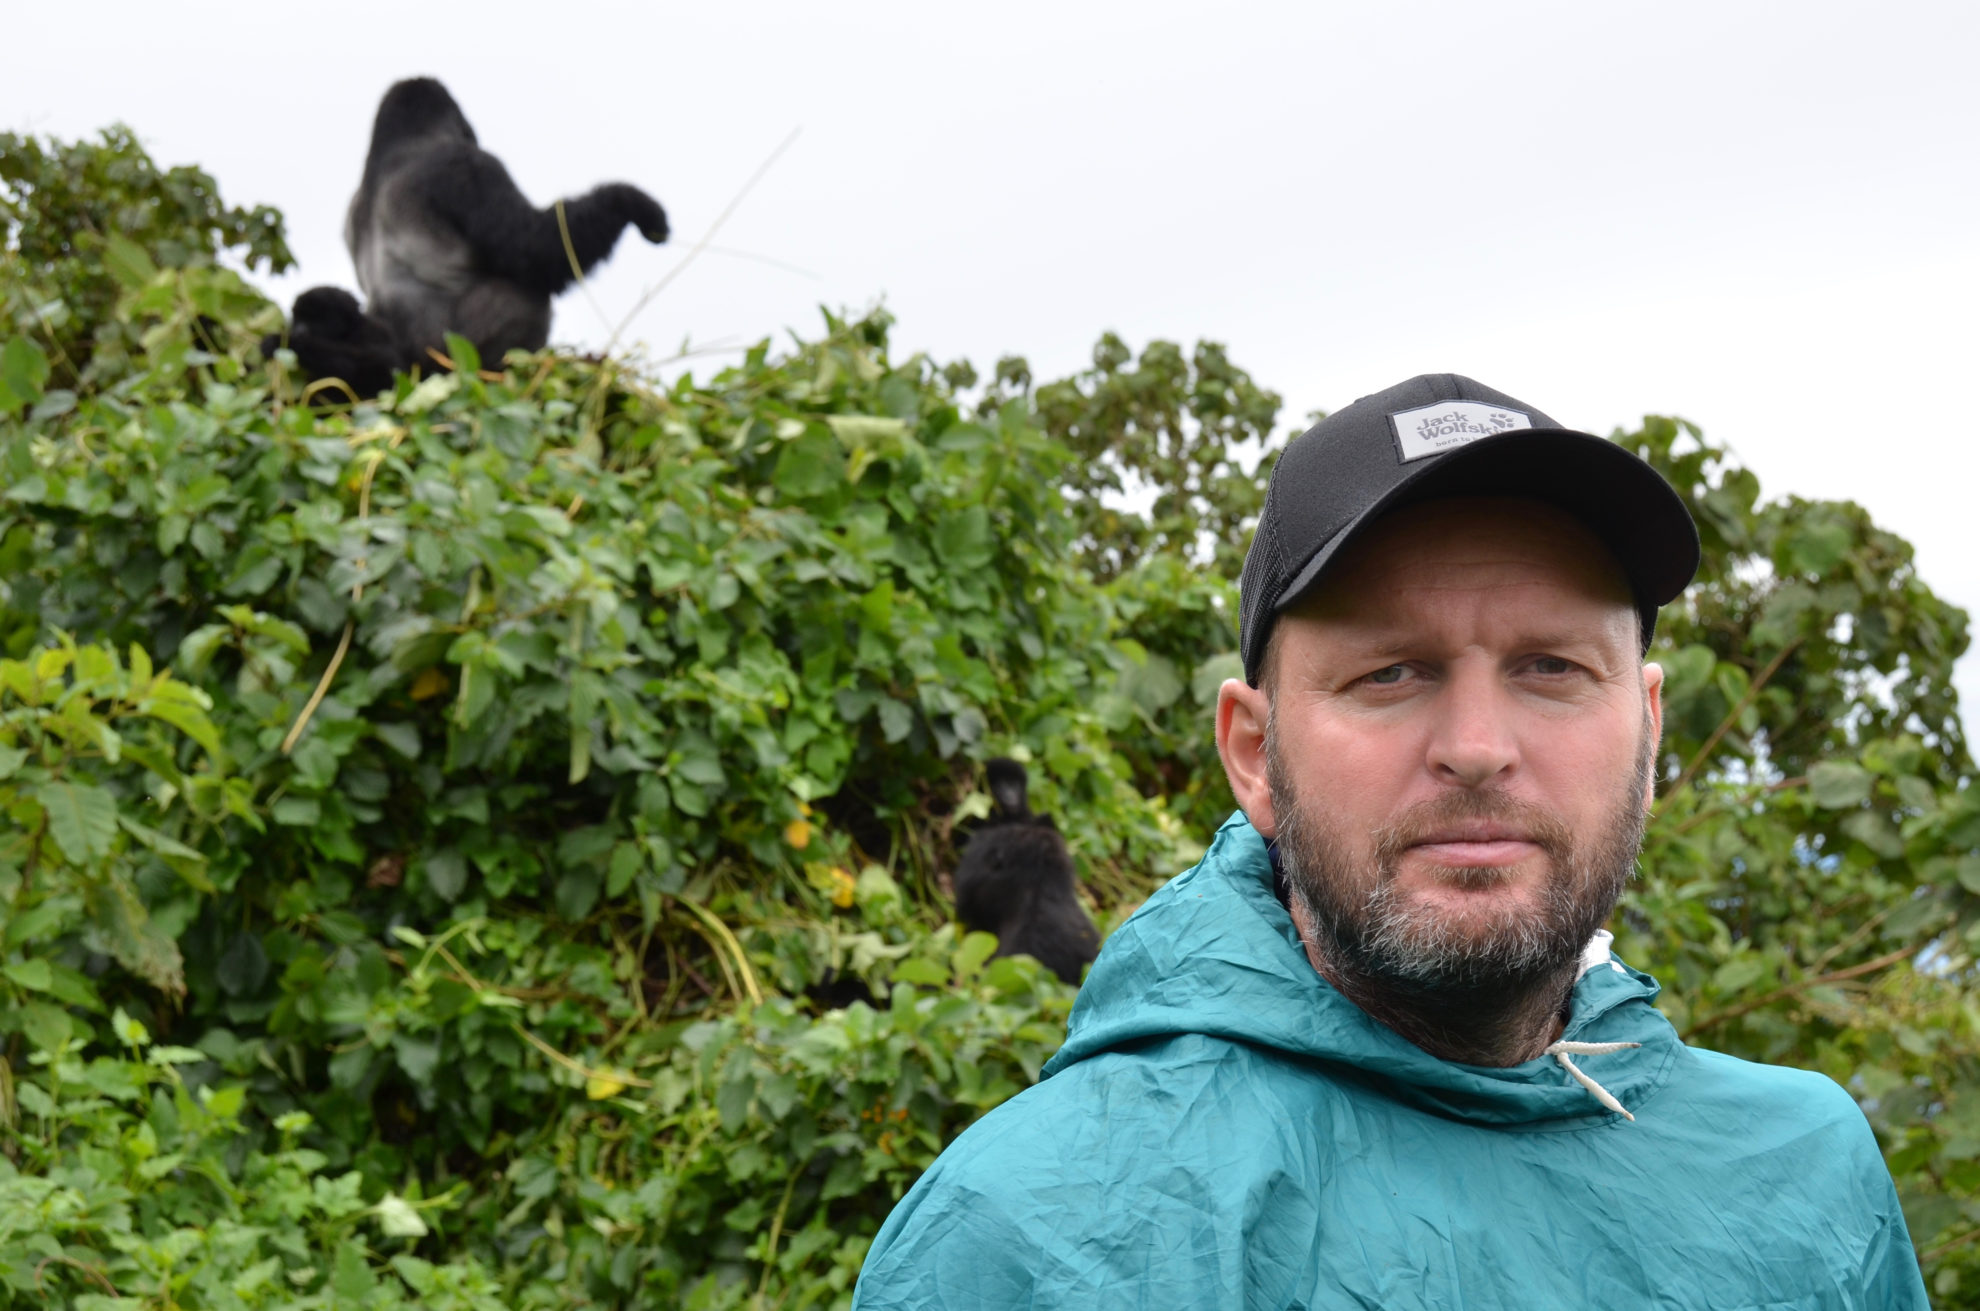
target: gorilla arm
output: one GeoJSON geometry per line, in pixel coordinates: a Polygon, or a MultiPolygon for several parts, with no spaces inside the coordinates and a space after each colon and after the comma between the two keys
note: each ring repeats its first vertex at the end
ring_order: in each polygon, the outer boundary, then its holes
{"type": "MultiPolygon", "coordinates": [[[[538,209],[530,205],[496,157],[464,141],[424,160],[413,181],[418,202],[436,219],[458,232],[472,251],[476,270],[504,278],[532,291],[553,295],[567,288],[575,277],[554,207],[538,209]]],[[[563,203],[571,246],[581,270],[588,271],[610,254],[625,226],[632,223],[651,243],[665,242],[669,229],[664,209],[648,195],[630,184],[611,182],[563,203]]]]}

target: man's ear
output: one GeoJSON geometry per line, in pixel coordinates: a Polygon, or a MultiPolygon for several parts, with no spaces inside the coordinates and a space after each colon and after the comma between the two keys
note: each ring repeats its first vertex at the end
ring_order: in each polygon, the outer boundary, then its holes
{"type": "Polygon", "coordinates": [[[1277,834],[1266,760],[1266,727],[1270,708],[1268,694],[1238,679],[1228,679],[1219,688],[1216,718],[1216,744],[1236,801],[1260,834],[1269,839],[1277,834]]]}
{"type": "MultiPolygon", "coordinates": [[[[1658,663],[1648,662],[1642,667],[1653,762],[1657,759],[1658,747],[1661,743],[1662,717],[1661,690],[1664,679],[1664,672],[1658,663]]],[[[1653,768],[1647,782],[1644,803],[1646,811],[1654,809],[1656,798],[1657,771],[1653,768]]]]}

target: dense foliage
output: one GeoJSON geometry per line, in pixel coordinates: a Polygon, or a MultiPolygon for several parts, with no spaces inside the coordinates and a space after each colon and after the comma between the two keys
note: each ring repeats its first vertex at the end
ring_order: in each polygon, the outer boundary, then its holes
{"type": "MultiPolygon", "coordinates": [[[[102,1307],[844,1305],[868,1241],[896,1197],[962,1126],[1030,1081],[1062,1036],[1070,990],[949,925],[941,886],[962,820],[985,809],[974,762],[1000,752],[1031,760],[1037,803],[1060,816],[1104,926],[1190,861],[1231,804],[1210,749],[1208,707],[1233,662],[1233,574],[1259,494],[1247,453],[1275,439],[1278,403],[1216,349],[1101,342],[1091,371],[1040,386],[1011,359],[980,389],[968,366],[894,357],[881,314],[667,387],[612,361],[473,358],[356,408],[312,408],[252,344],[279,316],[218,254],[286,259],[273,213],[227,210],[200,174],[156,172],[125,132],[91,145],[0,139],[0,462],[0,951],[0,1303],[102,1307]],[[75,212],[92,242],[50,244],[75,212]]],[[[1760,501],[1756,479],[1687,426],[1655,418],[1623,439],[1673,476],[1706,528],[1707,574],[1659,636],[1670,688],[1663,796],[1640,881],[1618,925],[1625,956],[1665,978],[1664,1007],[1700,1043],[1825,1070],[1855,1091],[1885,1144],[1944,1304],[1980,1306],[1980,1017],[1971,977],[1980,924],[1980,813],[1948,676],[1966,621],[1914,575],[1908,547],[1848,504],[1760,501]]]]}

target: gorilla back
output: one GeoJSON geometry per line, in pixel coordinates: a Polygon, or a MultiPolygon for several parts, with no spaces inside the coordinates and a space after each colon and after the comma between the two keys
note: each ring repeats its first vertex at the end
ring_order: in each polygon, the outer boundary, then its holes
{"type": "Polygon", "coordinates": [[[969,836],[953,879],[957,916],[967,929],[992,932],[1000,939],[996,955],[1031,955],[1069,984],[1078,985],[1083,967],[1097,957],[1098,933],[1078,901],[1075,865],[1053,819],[1028,809],[1028,778],[1022,763],[1003,757],[985,762],[994,810],[969,836]]]}
{"type": "MultiPolygon", "coordinates": [[[[361,183],[347,214],[345,237],[367,300],[365,336],[393,342],[394,368],[407,369],[441,348],[450,330],[471,340],[485,360],[496,361],[509,349],[540,349],[548,340],[552,297],[609,255],[627,224],[655,244],[668,238],[668,221],[660,204],[635,186],[611,182],[563,202],[563,226],[554,207],[537,209],[523,196],[498,158],[481,148],[475,133],[442,83],[418,77],[391,86],[379,106],[361,183]]],[[[327,376],[342,361],[292,335],[291,345],[311,376],[327,376]]]]}

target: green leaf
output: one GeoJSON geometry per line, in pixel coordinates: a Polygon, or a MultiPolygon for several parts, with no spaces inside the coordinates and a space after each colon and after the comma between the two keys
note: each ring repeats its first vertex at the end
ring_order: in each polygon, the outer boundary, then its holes
{"type": "Polygon", "coordinates": [[[1851,534],[1847,525],[1825,517],[1803,523],[1789,541],[1788,549],[1791,566],[1797,572],[1819,575],[1827,574],[1839,564],[1847,554],[1852,544],[1851,534]]]}
{"type": "Polygon", "coordinates": [[[251,997],[260,993],[270,972],[270,963],[258,935],[248,930],[242,930],[235,933],[216,961],[216,978],[224,993],[233,997],[251,997]]]}
{"type": "Polygon", "coordinates": [[[834,436],[850,447],[870,446],[898,439],[907,433],[907,425],[902,419],[877,416],[835,414],[826,416],[826,421],[834,436]]]}
{"type": "Polygon", "coordinates": [[[889,698],[880,702],[878,708],[884,739],[889,744],[897,743],[905,739],[913,729],[914,713],[911,707],[897,700],[889,698]]]}
{"type": "Polygon", "coordinates": [[[271,810],[271,816],[276,824],[289,827],[311,827],[320,823],[322,818],[321,800],[315,797],[289,796],[276,801],[271,810]]]}
{"type": "Polygon", "coordinates": [[[50,372],[47,357],[39,345],[25,337],[12,337],[0,349],[0,382],[17,404],[33,405],[43,398],[42,388],[50,372]]]}
{"type": "Polygon", "coordinates": [[[955,969],[958,978],[967,980],[974,977],[997,950],[998,941],[995,935],[983,932],[970,932],[964,936],[962,943],[955,956],[955,969]]]}
{"type": "Polygon", "coordinates": [[[440,1059],[441,1051],[439,1042],[433,1038],[402,1033],[395,1036],[392,1041],[393,1054],[399,1066],[417,1086],[429,1083],[440,1059]]]}
{"type": "Polygon", "coordinates": [[[21,987],[36,991],[49,991],[53,985],[52,969],[46,960],[32,959],[0,966],[0,974],[21,987]]]}
{"type": "Polygon", "coordinates": [[[582,866],[566,871],[558,880],[555,891],[555,900],[558,912],[565,920],[580,921],[588,917],[597,903],[603,882],[603,872],[595,866],[582,866]]]}
{"type": "Polygon", "coordinates": [[[844,455],[838,443],[821,432],[810,432],[785,446],[780,452],[772,474],[772,484],[786,496],[800,499],[823,495],[843,485],[848,477],[844,455]]]}
{"type": "Polygon", "coordinates": [[[1821,761],[1812,766],[1808,774],[1810,794],[1817,804],[1829,809],[1846,809],[1860,805],[1869,798],[1873,779],[1869,772],[1853,762],[1839,761],[1821,761]]]}
{"type": "Polygon", "coordinates": [[[631,842],[620,842],[613,848],[608,869],[605,890],[607,896],[615,900],[624,895],[636,875],[646,868],[646,860],[639,846],[631,842]]]}
{"type": "Polygon", "coordinates": [[[467,887],[468,867],[465,857],[454,848],[444,848],[427,855],[422,865],[427,884],[437,896],[449,903],[457,901],[467,887]]]}
{"type": "Polygon", "coordinates": [[[51,836],[71,863],[84,864],[109,855],[118,829],[118,814],[115,800],[108,792],[98,786],[57,781],[41,784],[35,791],[47,814],[51,836]]]}
{"type": "Polygon", "coordinates": [[[28,1000],[21,1005],[18,1012],[21,1031],[33,1046],[44,1051],[56,1051],[74,1035],[74,1026],[68,1012],[60,1007],[38,1000],[28,1000]]]}
{"type": "Polygon", "coordinates": [[[339,1301],[355,1307],[365,1305],[376,1287],[376,1278],[366,1261],[362,1244],[346,1242],[336,1244],[330,1286],[339,1301]]]}
{"type": "Polygon", "coordinates": [[[119,1006],[112,1015],[112,1030],[119,1042],[130,1048],[137,1049],[148,1045],[150,1041],[149,1031],[143,1023],[129,1016],[123,1008],[119,1006]]]}
{"type": "Polygon", "coordinates": [[[933,538],[933,544],[938,555],[946,566],[956,571],[969,571],[983,568],[994,558],[995,548],[988,512],[982,505],[975,505],[939,520],[933,538]]]}
{"type": "Polygon", "coordinates": [[[146,251],[128,238],[118,233],[111,233],[105,242],[103,256],[105,266],[117,280],[128,289],[141,289],[158,275],[158,268],[146,251]]]}
{"type": "Polygon", "coordinates": [[[919,957],[913,957],[903,961],[893,969],[892,976],[896,981],[929,986],[945,986],[951,981],[951,971],[934,961],[919,957]]]}
{"type": "Polygon", "coordinates": [[[397,754],[408,760],[417,760],[421,750],[421,739],[418,727],[412,723],[400,721],[372,722],[371,728],[374,734],[397,754]]]}
{"type": "Polygon", "coordinates": [[[51,898],[8,920],[5,935],[5,946],[10,949],[17,948],[28,942],[41,940],[63,931],[79,910],[79,902],[74,896],[60,898],[51,898]]]}
{"type": "Polygon", "coordinates": [[[449,332],[444,335],[446,353],[454,362],[459,373],[469,377],[476,375],[482,369],[482,361],[478,350],[471,340],[456,333],[449,332]]]}
{"type": "Polygon", "coordinates": [[[1720,966],[1713,976],[1713,987],[1723,993],[1734,993],[1744,990],[1760,980],[1767,972],[1767,963],[1761,958],[1751,955],[1740,955],[1720,966]]]}
{"type": "Polygon", "coordinates": [[[1182,695],[1185,687],[1172,661],[1160,655],[1150,655],[1141,663],[1130,662],[1120,673],[1117,685],[1119,693],[1132,701],[1145,713],[1156,714],[1174,704],[1182,695]]]}
{"type": "Polygon", "coordinates": [[[1239,653],[1233,651],[1216,654],[1198,665],[1191,678],[1190,690],[1193,699],[1198,705],[1208,708],[1215,708],[1221,687],[1226,680],[1243,678],[1243,660],[1239,653]]]}
{"type": "Polygon", "coordinates": [[[164,993],[178,994],[184,991],[183,960],[175,940],[159,928],[132,883],[115,876],[88,884],[85,891],[86,908],[92,927],[120,964],[164,993]]]}
{"type": "Polygon", "coordinates": [[[429,1228],[412,1205],[396,1194],[389,1193],[373,1207],[381,1233],[387,1237],[404,1238],[417,1238],[427,1236],[429,1228]]]}
{"type": "Polygon", "coordinates": [[[1841,829],[1883,859],[1894,860],[1903,855],[1903,841],[1897,829],[1886,816],[1874,810],[1862,810],[1845,816],[1841,823],[1841,829]]]}
{"type": "MultiPolygon", "coordinates": [[[[155,1045],[146,1052],[146,1062],[160,1066],[202,1063],[212,1058],[199,1049],[173,1045],[155,1045]]],[[[243,1090],[238,1086],[213,1093],[208,1107],[224,1114],[237,1114],[244,1099],[243,1090]]]]}
{"type": "Polygon", "coordinates": [[[395,408],[400,415],[415,416],[426,413],[453,395],[461,387],[458,375],[451,373],[439,373],[421,380],[403,399],[398,401],[395,408]]]}

